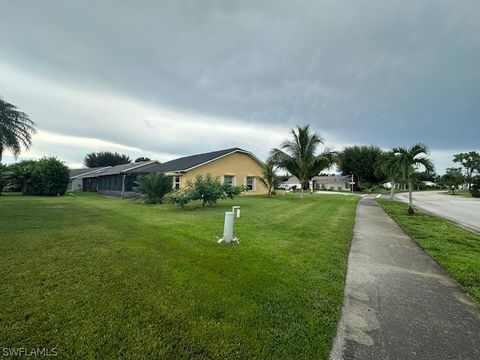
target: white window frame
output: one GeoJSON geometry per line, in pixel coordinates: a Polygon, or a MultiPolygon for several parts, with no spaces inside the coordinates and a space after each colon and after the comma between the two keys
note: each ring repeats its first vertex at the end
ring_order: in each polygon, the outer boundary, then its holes
{"type": "Polygon", "coordinates": [[[180,189],[181,183],[180,177],[181,176],[177,175],[175,176],[174,177],[174,183],[173,185],[174,189],[180,189]],[[178,183],[178,188],[177,186],[178,183]]]}
{"type": "Polygon", "coordinates": [[[244,185],[246,189],[246,191],[256,191],[256,177],[254,176],[246,176],[244,180],[244,185]],[[248,189],[248,178],[251,178],[252,180],[252,190],[248,189]]]}
{"type": "Polygon", "coordinates": [[[223,175],[222,178],[222,184],[225,184],[225,177],[231,177],[232,179],[231,187],[232,186],[236,186],[236,176],[234,175],[223,175]]]}

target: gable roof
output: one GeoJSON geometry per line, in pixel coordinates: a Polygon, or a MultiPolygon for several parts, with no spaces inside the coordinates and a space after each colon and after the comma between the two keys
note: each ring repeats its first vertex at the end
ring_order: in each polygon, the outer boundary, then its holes
{"type": "Polygon", "coordinates": [[[70,169],[70,177],[71,179],[80,177],[84,177],[88,175],[95,175],[109,168],[110,168],[110,166],[106,166],[107,167],[82,168],[84,169],[70,169]]]}
{"type": "Polygon", "coordinates": [[[261,163],[261,161],[259,160],[250,152],[237,147],[205,153],[189,156],[183,157],[176,159],[157,165],[151,170],[161,172],[184,172],[200,166],[223,157],[237,152],[244,153],[252,157],[257,162],[261,163]]]}

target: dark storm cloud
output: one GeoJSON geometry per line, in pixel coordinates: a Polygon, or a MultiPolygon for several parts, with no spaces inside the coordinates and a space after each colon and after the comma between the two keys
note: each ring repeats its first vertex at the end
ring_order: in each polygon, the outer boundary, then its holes
{"type": "MultiPolygon", "coordinates": [[[[206,116],[237,119],[247,124],[280,124],[288,128],[297,123],[308,123],[346,143],[375,143],[385,147],[410,144],[421,141],[436,149],[478,148],[480,128],[480,20],[480,4],[477,0],[449,1],[436,0],[414,1],[256,1],[252,2],[210,1],[44,1],[6,1],[2,6],[2,21],[0,25],[0,61],[51,80],[98,91],[120,93],[147,103],[206,116]]],[[[115,120],[105,119],[105,127],[98,129],[96,135],[108,140],[135,146],[129,133],[113,127],[115,120]]],[[[80,135],[92,136],[89,128],[52,119],[43,121],[45,130],[80,135]]],[[[151,120],[134,119],[145,128],[153,127],[151,120]]]]}

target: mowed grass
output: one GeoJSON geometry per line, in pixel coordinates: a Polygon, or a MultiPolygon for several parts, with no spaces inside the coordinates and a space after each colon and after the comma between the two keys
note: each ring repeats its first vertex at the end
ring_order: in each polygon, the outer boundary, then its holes
{"type": "Polygon", "coordinates": [[[464,229],[450,222],[438,217],[429,215],[416,210],[415,216],[408,216],[407,211],[408,205],[399,202],[380,199],[378,201],[385,210],[403,229],[408,234],[436,261],[472,295],[476,300],[480,302],[480,235],[464,229]]]}
{"type": "Polygon", "coordinates": [[[353,229],[357,197],[308,195],[303,201],[296,196],[248,197],[224,201],[210,208],[191,203],[184,209],[170,205],[142,205],[137,202],[107,198],[92,194],[81,194],[75,197],[31,197],[16,195],[0,195],[0,277],[2,281],[0,296],[0,346],[5,347],[57,347],[60,358],[197,359],[327,359],[341,310],[348,251],[353,229]],[[219,245],[216,238],[222,235],[224,214],[233,204],[241,206],[241,218],[235,223],[235,233],[241,240],[239,245],[219,245]]]}

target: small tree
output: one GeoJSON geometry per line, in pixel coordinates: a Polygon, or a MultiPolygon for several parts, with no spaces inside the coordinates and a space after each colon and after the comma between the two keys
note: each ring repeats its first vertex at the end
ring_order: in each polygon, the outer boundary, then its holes
{"type": "Polygon", "coordinates": [[[67,189],[70,178],[70,172],[68,167],[60,161],[54,157],[44,157],[37,162],[35,170],[41,179],[41,194],[50,196],[59,195],[64,195],[67,189]]]}
{"type": "Polygon", "coordinates": [[[472,152],[455,154],[453,161],[461,164],[465,170],[465,179],[468,183],[468,187],[470,190],[470,184],[475,176],[476,174],[480,174],[480,154],[474,151],[470,151],[472,152]]]}
{"type": "Polygon", "coordinates": [[[408,212],[411,216],[414,214],[412,193],[413,189],[412,186],[418,166],[423,166],[426,171],[433,171],[434,167],[430,159],[425,156],[428,154],[428,148],[424,144],[418,143],[409,148],[397,147],[392,150],[397,158],[398,167],[402,180],[408,184],[409,196],[409,205],[408,212]]]}
{"type": "Polygon", "coordinates": [[[206,174],[205,176],[199,175],[195,178],[195,181],[188,181],[186,188],[178,190],[169,195],[169,199],[170,203],[184,207],[188,202],[196,200],[202,200],[202,206],[215,204],[220,199],[224,199],[228,198],[232,199],[240,194],[243,188],[229,185],[222,185],[218,177],[214,177],[210,174],[206,174]]]}
{"type": "Polygon", "coordinates": [[[377,163],[376,166],[376,175],[378,176],[381,174],[385,175],[389,179],[391,187],[390,190],[391,190],[390,199],[393,199],[395,195],[395,190],[396,182],[400,181],[401,175],[399,162],[399,158],[392,152],[384,153],[377,163]]]}
{"type": "Polygon", "coordinates": [[[151,161],[151,159],[147,157],[139,157],[137,158],[136,158],[134,162],[136,163],[141,162],[147,161],[151,161]]]}
{"type": "Polygon", "coordinates": [[[143,203],[150,204],[154,204],[161,203],[164,196],[172,190],[173,184],[173,180],[171,176],[166,176],[165,174],[152,172],[151,174],[140,176],[137,180],[138,186],[134,189],[140,193],[141,193],[143,199],[143,203]]]}
{"type": "Polygon", "coordinates": [[[442,183],[452,190],[452,194],[455,194],[455,188],[465,182],[465,177],[462,172],[462,168],[447,168],[446,170],[446,174],[442,176],[442,183]]]}
{"type": "Polygon", "coordinates": [[[303,198],[304,192],[303,187],[305,183],[309,181],[311,177],[318,175],[321,171],[330,166],[333,160],[333,153],[327,150],[317,155],[317,147],[325,142],[318,134],[310,132],[309,125],[304,126],[297,126],[297,132],[292,128],[291,133],[293,140],[288,140],[282,143],[279,148],[275,148],[271,150],[271,155],[270,160],[277,166],[287,171],[298,178],[302,186],[301,189],[300,198],[303,198]]]}
{"type": "Polygon", "coordinates": [[[260,177],[260,179],[268,189],[268,196],[271,197],[272,191],[279,185],[280,181],[275,171],[276,169],[275,165],[272,161],[268,161],[262,165],[262,177],[260,177]]]}
{"type": "Polygon", "coordinates": [[[223,187],[218,178],[214,177],[210,174],[206,174],[205,176],[199,175],[196,178],[193,184],[193,190],[191,196],[192,200],[202,200],[202,206],[215,204],[222,197],[224,193],[223,187]]]}

